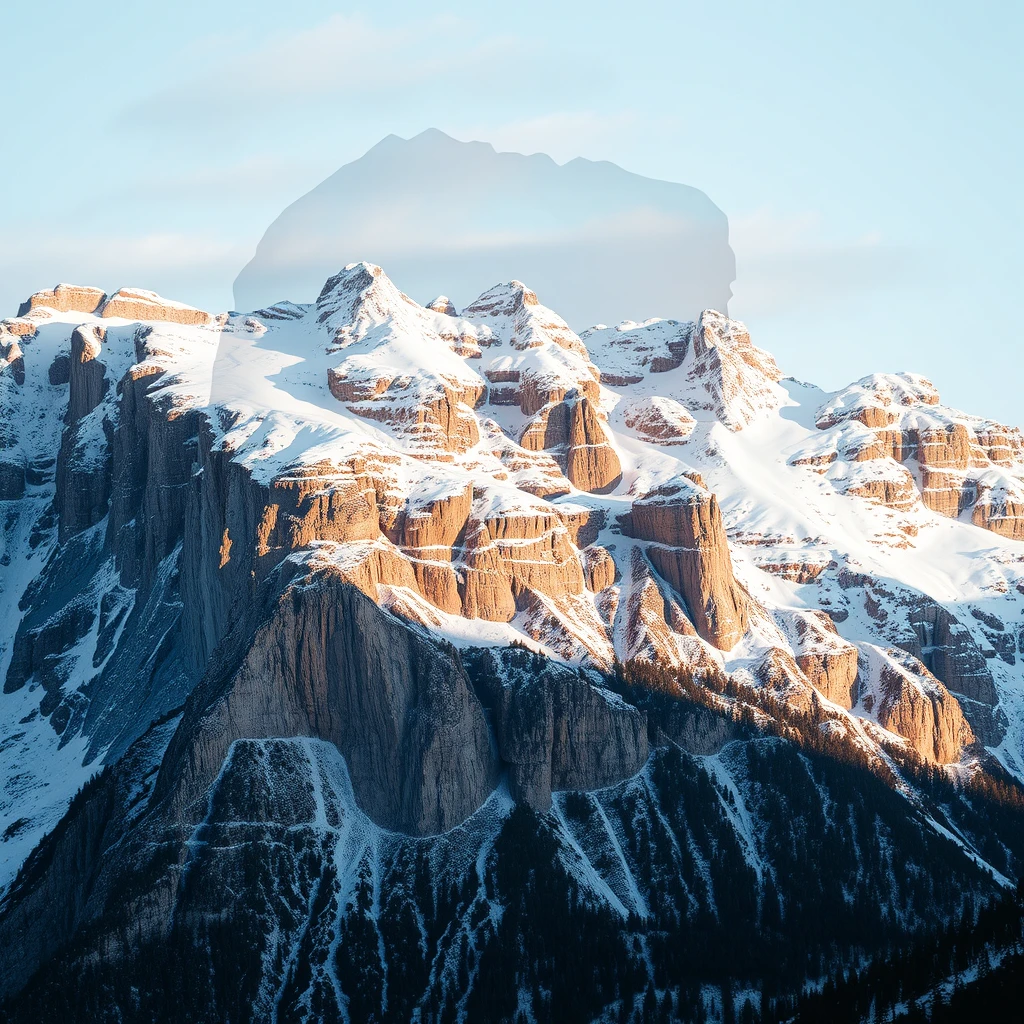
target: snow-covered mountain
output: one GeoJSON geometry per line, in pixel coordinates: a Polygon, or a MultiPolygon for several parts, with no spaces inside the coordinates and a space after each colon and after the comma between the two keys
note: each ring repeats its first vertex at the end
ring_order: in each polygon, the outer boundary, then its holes
{"type": "Polygon", "coordinates": [[[246,311],[285,299],[314,300],[326,278],[353,260],[368,259],[385,267],[407,292],[422,303],[444,290],[461,306],[495,282],[521,276],[549,300],[576,330],[612,316],[644,316],[651,310],[668,309],[691,318],[708,305],[725,311],[736,271],[725,214],[699,189],[633,174],[611,163],[577,159],[560,166],[546,155],[497,152],[486,142],[460,142],[433,128],[407,140],[391,135],[287,207],[266,230],[253,256],[234,282],[235,307],[246,311]]]}
{"type": "Polygon", "coordinates": [[[460,310],[444,295],[421,307],[374,265],[355,262],[327,280],[315,302],[212,315],[134,288],[112,294],[66,284],[32,296],[0,329],[0,678],[0,846],[5,894],[0,914],[4,991],[24,1020],[67,1010],[52,977],[74,977],[97,1007],[115,1000],[124,1019],[151,1019],[147,993],[174,984],[165,970],[211,977],[180,1015],[265,1019],[571,1019],[617,1019],[648,996],[682,1018],[699,1004],[715,1017],[727,988],[753,986],[771,962],[780,995],[950,920],[1021,874],[1024,738],[1024,440],[1018,430],[944,407],[930,382],[914,374],[869,376],[834,394],[788,378],[736,320],[707,309],[695,321],[655,319],[575,332],[520,281],[494,286],[460,310]],[[581,965],[552,953],[565,929],[594,936],[581,965]],[[589,962],[604,965],[603,981],[571,980],[589,962]],[[733,942],[746,953],[729,967],[716,955],[733,942]]]}

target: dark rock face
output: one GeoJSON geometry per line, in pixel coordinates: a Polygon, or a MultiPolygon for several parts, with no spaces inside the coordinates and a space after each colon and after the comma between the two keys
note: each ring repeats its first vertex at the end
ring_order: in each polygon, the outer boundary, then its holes
{"type": "Polygon", "coordinates": [[[472,678],[494,722],[500,755],[507,768],[511,796],[541,811],[550,808],[552,791],[598,789],[627,778],[641,769],[648,756],[647,722],[644,714],[605,689],[596,688],[576,671],[548,663],[541,656],[519,649],[473,652],[468,658],[472,678]]]}
{"type": "Polygon", "coordinates": [[[939,604],[929,599],[919,599],[909,613],[908,620],[914,637],[901,640],[899,645],[916,657],[957,697],[970,724],[982,742],[993,745],[999,743],[1005,733],[1005,718],[997,707],[999,701],[993,677],[985,658],[969,632],[958,619],[939,604]]]}
{"type": "Polygon", "coordinates": [[[179,815],[190,821],[206,807],[206,792],[234,739],[308,735],[333,742],[346,758],[357,802],[377,824],[413,835],[443,833],[461,822],[481,805],[496,785],[500,761],[508,767],[511,795],[541,810],[549,808],[552,790],[600,788],[640,771],[649,753],[644,715],[569,669],[543,664],[543,672],[530,671],[536,659],[520,650],[471,657],[472,683],[454,649],[424,638],[354,588],[326,574],[288,587],[246,648],[242,661],[220,684],[207,683],[202,701],[191,708],[161,776],[161,786],[172,788],[179,815]],[[484,706],[491,712],[495,736],[488,729],[484,706]]]}
{"type": "Polygon", "coordinates": [[[120,382],[121,397],[118,427],[112,442],[114,465],[109,539],[124,586],[150,586],[162,560],[172,553],[183,538],[192,471],[196,458],[200,416],[196,411],[177,412],[165,401],[149,398],[146,393],[160,369],[150,363],[134,369],[120,382]]]}
{"type": "Polygon", "coordinates": [[[925,600],[910,612],[909,621],[919,640],[918,645],[905,645],[906,649],[920,659],[950,690],[971,700],[994,706],[998,699],[992,675],[981,652],[965,627],[946,609],[934,602],[925,600]]]}
{"type": "Polygon", "coordinates": [[[455,652],[419,636],[350,585],[334,583],[327,577],[285,591],[268,621],[258,629],[242,661],[207,707],[190,709],[161,776],[161,787],[174,787],[174,804],[186,821],[205,814],[207,792],[234,739],[308,735],[331,741],[346,757],[356,798],[372,819],[387,828],[417,835],[444,832],[461,822],[482,804],[497,781],[497,758],[482,710],[455,652]]]}
{"type": "Polygon", "coordinates": [[[73,424],[89,413],[100,404],[109,386],[104,363],[100,360],[105,331],[97,328],[79,327],[72,332],[68,382],[71,389],[66,417],[68,424],[73,424]]]}
{"type": "Polygon", "coordinates": [[[116,813],[116,791],[108,778],[106,785],[93,787],[89,802],[83,802],[52,836],[46,853],[25,865],[3,908],[2,924],[7,940],[3,961],[3,996],[19,991],[41,963],[45,963],[91,914],[88,907],[91,886],[100,868],[105,832],[111,816],[116,813]]]}
{"type": "Polygon", "coordinates": [[[51,386],[59,386],[70,384],[71,371],[70,356],[65,353],[59,353],[54,359],[48,370],[48,381],[51,386]]]}
{"type": "Polygon", "coordinates": [[[51,480],[58,529],[55,555],[22,600],[23,615],[5,685],[8,692],[19,688],[34,674],[48,693],[41,710],[67,739],[85,728],[93,756],[104,750],[114,757],[139,736],[149,722],[182,701],[200,674],[187,675],[181,663],[180,600],[177,563],[184,529],[184,511],[196,445],[197,417],[176,414],[145,394],[162,372],[159,365],[145,363],[141,373],[132,369],[114,386],[108,356],[115,349],[114,365],[147,356],[144,337],[138,345],[118,327],[118,338],[99,328],[80,327],[71,334],[68,354],[59,355],[51,366],[67,364],[69,391],[55,474],[34,474],[29,482],[38,487],[51,480]],[[97,635],[91,664],[79,664],[74,671],[95,673],[64,695],[73,649],[95,626],[97,635]]]}
{"type": "Polygon", "coordinates": [[[24,619],[16,636],[14,647],[4,686],[4,692],[13,692],[21,688],[33,675],[37,675],[48,690],[59,687],[63,680],[59,668],[60,656],[68,652],[89,630],[94,620],[94,613],[85,601],[68,603],[39,625],[32,628],[32,617],[24,619]]]}
{"type": "MultiPolygon", "coordinates": [[[[101,359],[105,330],[83,326],[75,329],[71,336],[70,355],[67,359],[69,394],[64,430],[57,459],[56,478],[56,500],[60,542],[100,522],[107,513],[111,489],[112,461],[110,447],[111,424],[105,417],[100,423],[82,422],[99,408],[111,386],[106,366],[101,359]]],[[[58,381],[62,376],[62,363],[56,359],[50,368],[49,377],[53,384],[56,366],[58,381]]]]}
{"type": "Polygon", "coordinates": [[[0,461],[0,501],[16,500],[24,494],[25,486],[25,467],[17,463],[0,461]]]}
{"type": "MultiPolygon", "coordinates": [[[[160,831],[143,832],[137,845],[118,851],[131,826],[137,823],[139,806],[152,792],[155,770],[152,763],[162,755],[177,719],[151,726],[119,762],[116,769],[101,771],[73,801],[65,818],[25,864],[0,905],[0,930],[5,934],[0,977],[0,999],[20,990],[35,970],[74,937],[80,928],[96,920],[112,900],[112,892],[134,870],[148,871],[153,892],[139,886],[130,905],[139,935],[161,928],[166,934],[166,914],[171,905],[169,879],[159,877],[184,851],[176,851],[169,859],[163,849],[155,854],[149,841],[160,831]]],[[[116,940],[108,945],[111,953],[119,946],[116,940]]]]}
{"type": "MultiPolygon", "coordinates": [[[[197,674],[202,672],[221,641],[251,610],[257,590],[287,555],[300,546],[287,530],[301,517],[300,499],[283,486],[264,487],[222,450],[216,450],[213,432],[209,425],[200,423],[195,442],[195,474],[184,475],[188,492],[185,507],[181,581],[184,609],[186,655],[197,674]]],[[[318,538],[335,539],[324,527],[326,516],[317,516],[318,538]]],[[[379,530],[374,507],[374,530],[368,536],[376,536],[379,530]]]]}

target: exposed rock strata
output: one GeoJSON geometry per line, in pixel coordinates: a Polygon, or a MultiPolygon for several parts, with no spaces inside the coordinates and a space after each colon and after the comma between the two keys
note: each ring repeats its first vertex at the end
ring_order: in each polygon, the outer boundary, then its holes
{"type": "Polygon", "coordinates": [[[566,475],[572,484],[581,490],[597,493],[604,493],[615,488],[621,478],[621,467],[618,457],[605,432],[593,405],[585,396],[574,404],[570,416],[568,444],[566,455],[566,475]]]}
{"type": "Polygon", "coordinates": [[[104,303],[99,315],[105,318],[121,318],[129,320],[154,321],[163,321],[191,325],[207,325],[213,320],[209,313],[184,304],[167,300],[153,292],[141,289],[122,288],[109,297],[104,303]]]}
{"type": "Polygon", "coordinates": [[[630,401],[623,411],[623,421],[626,427],[634,431],[640,439],[653,444],[670,445],[684,444],[692,433],[696,422],[683,405],[671,399],[655,396],[630,401]]]}
{"type": "Polygon", "coordinates": [[[445,831],[468,817],[495,787],[498,765],[481,707],[453,651],[421,638],[355,589],[324,577],[286,591],[247,647],[240,663],[202,706],[191,709],[173,745],[159,785],[173,792],[174,803],[186,820],[202,819],[207,791],[235,738],[275,736],[314,736],[332,741],[346,758],[357,799],[373,819],[388,828],[421,835],[445,831]]]}
{"type": "Polygon", "coordinates": [[[638,547],[633,549],[628,570],[628,587],[623,588],[627,596],[619,601],[617,594],[612,608],[616,627],[623,639],[622,657],[625,662],[647,662],[675,668],[683,666],[691,670],[716,666],[705,644],[699,637],[682,604],[665,581],[656,573],[647,555],[638,547]]]}
{"type": "Polygon", "coordinates": [[[732,648],[746,629],[746,601],[734,579],[728,547],[716,496],[687,481],[640,498],[633,503],[629,526],[634,537],[651,542],[646,551],[657,572],[686,600],[691,620],[703,639],[724,650],[732,648]]]}
{"type": "Polygon", "coordinates": [[[869,498],[900,511],[912,511],[918,503],[941,515],[956,519],[970,510],[972,523],[1012,539],[1024,539],[1024,442],[1019,431],[979,417],[970,417],[941,405],[938,393],[930,381],[915,374],[873,374],[837,393],[816,413],[817,427],[826,433],[819,448],[795,454],[790,464],[812,466],[845,492],[869,498]]]}
{"type": "MultiPolygon", "coordinates": [[[[609,386],[627,388],[660,373],[668,375],[666,384],[675,400],[683,399],[688,416],[696,411],[707,412],[734,432],[781,405],[786,395],[778,385],[781,374],[771,355],[753,346],[745,326],[714,310],[704,310],[695,324],[653,319],[641,324],[626,322],[614,328],[601,327],[585,332],[582,339],[601,368],[601,381],[609,386]]],[[[685,431],[685,422],[675,409],[658,408],[661,399],[639,399],[640,403],[653,403],[653,410],[639,414],[660,432],[666,430],[665,421],[685,431]]],[[[627,409],[626,418],[638,419],[638,413],[627,409]]]]}
{"type": "Polygon", "coordinates": [[[886,652],[876,651],[869,655],[869,670],[874,679],[862,701],[865,709],[874,715],[884,728],[905,738],[923,759],[936,763],[943,764],[959,761],[964,748],[975,741],[975,736],[958,703],[921,662],[909,655],[891,649],[886,652]]]}
{"type": "Polygon", "coordinates": [[[35,293],[19,307],[18,316],[23,317],[40,308],[50,309],[63,313],[69,312],[96,313],[106,300],[106,295],[101,289],[67,284],[58,284],[54,289],[35,293]]]}
{"type": "Polygon", "coordinates": [[[764,411],[778,406],[781,401],[780,389],[774,386],[782,375],[771,355],[753,346],[745,326],[713,310],[705,310],[700,316],[691,339],[692,359],[688,373],[691,380],[703,382],[710,398],[709,408],[731,430],[738,430],[764,411]]]}
{"type": "Polygon", "coordinates": [[[511,796],[543,811],[550,806],[552,790],[595,790],[637,773],[648,757],[647,723],[644,715],[607,690],[594,688],[583,675],[562,668],[524,650],[506,649],[498,652],[481,651],[471,661],[471,674],[494,722],[500,755],[509,772],[509,785],[511,796]]]}
{"type": "Polygon", "coordinates": [[[795,634],[796,664],[815,687],[829,700],[847,709],[855,707],[858,697],[858,650],[856,646],[840,637],[831,619],[823,613],[807,613],[793,615],[791,628],[795,634]]]}

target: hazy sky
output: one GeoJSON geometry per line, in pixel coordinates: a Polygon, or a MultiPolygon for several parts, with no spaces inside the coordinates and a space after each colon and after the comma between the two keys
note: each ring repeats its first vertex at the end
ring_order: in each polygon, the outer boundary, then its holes
{"type": "Polygon", "coordinates": [[[130,283],[219,310],[231,304],[231,283],[265,228],[285,205],[391,132],[408,137],[430,126],[504,149],[613,160],[630,171],[698,186],[729,216],[738,272],[730,312],[747,321],[755,341],[774,352],[785,371],[832,388],[874,370],[914,369],[932,375],[949,403],[1024,424],[1017,300],[1024,275],[1021,186],[1024,7],[1022,3],[687,3],[632,5],[452,2],[425,14],[422,4],[187,0],[159,4],[7,0],[0,15],[6,59],[0,99],[6,142],[0,168],[0,313],[11,314],[26,293],[70,278],[112,289],[130,283]]]}

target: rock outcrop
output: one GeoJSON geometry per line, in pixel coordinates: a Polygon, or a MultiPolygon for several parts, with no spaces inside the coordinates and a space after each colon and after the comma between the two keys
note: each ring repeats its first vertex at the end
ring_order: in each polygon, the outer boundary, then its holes
{"type": "Polygon", "coordinates": [[[819,692],[829,700],[847,709],[854,708],[858,699],[858,650],[856,646],[840,637],[831,618],[822,612],[790,615],[787,626],[795,635],[795,663],[819,692]]]}
{"type": "Polygon", "coordinates": [[[70,355],[58,357],[48,371],[51,382],[63,380],[62,358],[67,358],[68,403],[65,418],[65,425],[57,458],[55,503],[58,515],[59,538],[62,542],[101,521],[107,513],[111,489],[111,460],[110,443],[113,426],[109,410],[99,408],[113,386],[103,357],[103,345],[107,332],[101,327],[84,325],[71,332],[70,355]]]}
{"type": "Polygon", "coordinates": [[[625,596],[619,601],[617,594],[613,607],[616,631],[622,638],[620,642],[622,660],[627,663],[648,663],[674,668],[683,667],[691,671],[718,667],[706,644],[700,639],[683,606],[682,598],[676,596],[669,585],[656,573],[650,558],[637,546],[632,552],[623,589],[625,596]]]}
{"type": "Polygon", "coordinates": [[[823,440],[790,458],[792,465],[806,465],[825,475],[841,491],[872,499],[900,511],[912,511],[918,504],[945,517],[957,518],[969,511],[972,523],[1012,539],[1024,539],[1024,441],[1019,430],[943,407],[936,389],[926,378],[907,373],[871,375],[832,396],[816,413],[817,428],[826,432],[823,440]]]}
{"type": "Polygon", "coordinates": [[[12,501],[17,500],[23,496],[26,482],[25,467],[19,463],[0,460],[0,501],[12,501]]]}
{"type": "Polygon", "coordinates": [[[7,370],[14,381],[19,387],[25,384],[25,369],[23,349],[15,337],[10,335],[6,338],[0,333],[0,370],[7,370]]]}
{"type": "Polygon", "coordinates": [[[475,652],[470,659],[470,674],[494,724],[500,756],[508,770],[510,795],[542,811],[550,807],[552,790],[595,790],[636,774],[648,758],[647,725],[645,715],[606,689],[596,688],[583,676],[521,648],[475,652]]]}
{"type": "Polygon", "coordinates": [[[783,393],[776,385],[782,375],[771,355],[753,346],[745,326],[713,310],[705,310],[701,315],[692,336],[688,376],[692,382],[701,382],[709,398],[708,409],[731,430],[738,430],[763,413],[778,407],[782,403],[783,393]]]}
{"type": "MultiPolygon", "coordinates": [[[[671,399],[684,398],[688,415],[696,411],[708,413],[732,431],[740,430],[751,421],[781,406],[786,394],[777,384],[782,375],[772,356],[752,345],[746,326],[714,310],[704,310],[696,323],[652,319],[641,324],[626,322],[615,328],[600,327],[584,332],[583,339],[601,369],[601,381],[609,386],[627,388],[660,373],[667,374],[666,386],[672,390],[671,399]]],[[[672,406],[666,408],[660,399],[645,399],[653,408],[643,412],[643,405],[626,416],[650,421],[660,431],[659,420],[678,424],[680,416],[672,406]]]]}
{"type": "Polygon", "coordinates": [[[617,455],[590,400],[584,397],[574,403],[570,414],[569,435],[565,458],[566,464],[566,476],[574,486],[581,490],[596,493],[605,493],[614,489],[621,479],[621,466],[617,455]]]}
{"type": "Polygon", "coordinates": [[[983,474],[977,481],[977,498],[972,510],[972,522],[976,525],[1012,540],[1024,541],[1024,484],[1002,477],[990,478],[983,474]]]}
{"type": "Polygon", "coordinates": [[[23,317],[39,309],[49,309],[60,313],[77,312],[88,314],[96,313],[107,299],[106,295],[101,289],[67,284],[59,284],[51,290],[36,292],[19,307],[18,316],[23,317]]]}
{"type": "Polygon", "coordinates": [[[625,321],[613,328],[595,327],[580,335],[585,344],[598,355],[602,383],[615,387],[625,387],[642,382],[650,374],[663,373],[680,368],[688,351],[695,328],[694,323],[655,319],[639,324],[632,321],[625,321]]]}
{"type": "Polygon", "coordinates": [[[158,321],[200,326],[209,324],[213,319],[209,313],[184,304],[165,299],[154,292],[136,288],[121,288],[104,302],[99,315],[105,318],[122,318],[127,320],[158,321]]]}
{"type": "Polygon", "coordinates": [[[965,747],[976,739],[958,703],[924,665],[914,657],[896,649],[868,648],[866,654],[865,672],[871,679],[861,699],[862,705],[884,728],[905,738],[921,757],[934,763],[945,764],[958,761],[965,747]]]}
{"type": "Polygon", "coordinates": [[[497,762],[484,714],[454,651],[424,639],[353,588],[326,574],[285,591],[244,651],[240,665],[191,708],[171,748],[157,787],[169,793],[184,820],[200,821],[206,812],[206,794],[235,739],[280,736],[312,736],[329,740],[345,755],[357,800],[371,818],[388,828],[419,835],[446,831],[464,820],[485,800],[497,781],[497,762]]]}
{"type": "Polygon", "coordinates": [[[924,599],[916,602],[909,612],[908,621],[916,636],[916,642],[904,642],[899,645],[917,658],[952,691],[973,701],[994,706],[998,699],[992,675],[985,658],[969,632],[950,612],[935,601],[924,599]]]}
{"type": "Polygon", "coordinates": [[[699,635],[719,649],[730,650],[746,630],[746,600],[735,580],[716,495],[683,478],[676,483],[644,496],[633,503],[629,523],[630,534],[648,542],[647,555],[658,572],[685,600],[689,615],[699,635]]]}
{"type": "Polygon", "coordinates": [[[572,540],[572,521],[567,522],[557,510],[504,508],[500,506],[480,507],[469,521],[465,530],[460,559],[462,608],[467,617],[507,622],[515,615],[517,599],[528,592],[534,591],[558,599],[584,590],[583,566],[572,540]]]}
{"type": "Polygon", "coordinates": [[[622,412],[624,425],[635,433],[639,438],[647,443],[665,445],[679,445],[685,443],[693,431],[696,422],[683,405],[671,399],[656,396],[646,398],[629,400],[622,412]]]}

